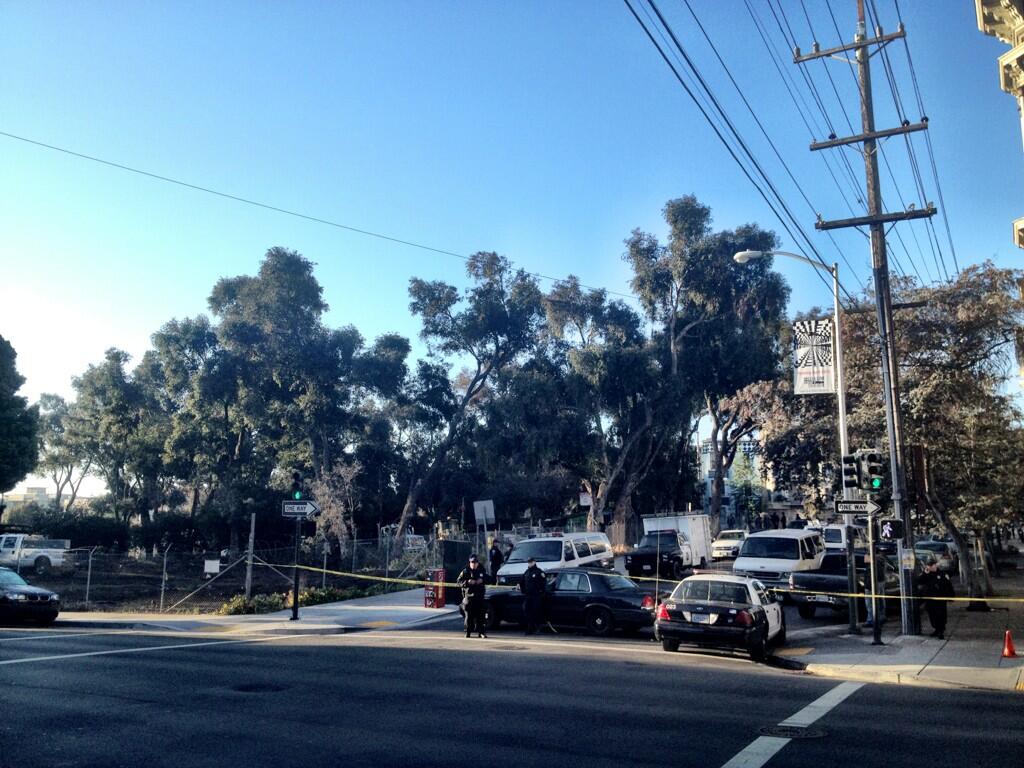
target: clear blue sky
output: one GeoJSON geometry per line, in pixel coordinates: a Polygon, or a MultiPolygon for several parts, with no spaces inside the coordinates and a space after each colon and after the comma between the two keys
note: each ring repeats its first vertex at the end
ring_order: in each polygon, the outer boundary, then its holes
{"type": "MultiPolygon", "coordinates": [[[[529,271],[578,276],[587,284],[628,291],[622,241],[635,226],[661,233],[660,209],[667,199],[691,192],[712,206],[720,228],[751,221],[782,230],[690,103],[621,1],[592,2],[239,2],[5,3],[0,6],[0,130],[306,213],[463,253],[496,249],[529,271]]],[[[199,314],[217,277],[253,272],[268,246],[291,246],[315,262],[335,326],[354,322],[368,338],[391,329],[414,337],[419,327],[409,315],[406,288],[411,275],[464,284],[461,261],[379,241],[175,187],[0,137],[0,332],[14,343],[30,399],[47,390],[70,395],[70,378],[112,345],[141,356],[153,331],[169,318],[199,314]]],[[[973,3],[960,0],[902,0],[960,264],[992,258],[1002,266],[1018,265],[1021,252],[1012,246],[1010,221],[1024,214],[1024,157],[1015,102],[998,88],[996,57],[1007,48],[977,31],[973,3]]],[[[818,157],[741,0],[692,0],[695,8],[813,203],[827,219],[850,215],[818,157]]],[[[680,2],[661,0],[681,37],[827,259],[838,258],[829,240],[813,232],[813,217],[769,151],[680,2]]],[[[778,263],[793,286],[793,311],[829,303],[829,294],[806,266],[778,263]]],[[[836,236],[861,280],[869,273],[867,243],[850,231],[836,236]]],[[[820,63],[811,71],[840,135],[849,132],[820,63]]],[[[905,197],[916,201],[900,138],[887,145],[905,197]]],[[[825,1],[807,2],[821,43],[837,42],[825,1]]],[[[874,68],[880,127],[895,119],[883,71],[874,68]]],[[[789,22],[807,50],[812,39],[799,2],[783,1],[789,22]]],[[[901,42],[891,49],[903,98],[914,103],[901,42]]],[[[828,65],[849,106],[854,104],[853,83],[845,63],[828,65]]],[[[854,2],[830,0],[845,35],[853,34],[854,2]]],[[[886,27],[896,27],[892,0],[877,0],[886,27]]],[[[782,48],[765,0],[751,0],[782,48]]],[[[901,229],[912,255],[922,263],[908,226],[901,229]]],[[[915,228],[932,271],[924,227],[915,228]]],[[[923,139],[914,139],[927,171],[923,139]]],[[[927,172],[928,198],[939,200],[927,172]]],[[[845,149],[860,176],[862,162],[845,149]]]]}

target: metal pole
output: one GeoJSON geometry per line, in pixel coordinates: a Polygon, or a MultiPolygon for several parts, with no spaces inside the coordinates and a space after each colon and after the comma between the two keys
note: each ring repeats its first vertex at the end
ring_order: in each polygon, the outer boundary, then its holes
{"type": "MultiPolygon", "coordinates": [[[[904,492],[902,430],[897,364],[892,332],[893,324],[884,224],[877,222],[870,225],[873,272],[881,347],[883,390],[886,412],[887,435],[890,449],[890,465],[892,477],[892,495],[894,514],[903,521],[905,530],[904,543],[910,545],[909,509],[904,506],[904,492]]],[[[856,55],[860,83],[862,126],[865,134],[874,133],[874,121],[870,69],[870,57],[866,47],[858,47],[856,55]]],[[[882,210],[876,139],[868,138],[864,142],[868,210],[869,216],[881,216],[882,210]]],[[[902,630],[903,634],[914,634],[915,630],[912,613],[907,598],[912,592],[912,572],[900,563],[900,583],[902,630]]],[[[857,0],[858,24],[856,41],[863,41],[866,36],[863,0],[857,0]]]]}
{"type": "Polygon", "coordinates": [[[247,551],[247,563],[245,583],[245,598],[247,602],[251,599],[252,591],[252,583],[253,563],[254,549],[255,527],[256,520],[255,513],[251,513],[250,518],[250,530],[247,551]]]}
{"type": "Polygon", "coordinates": [[[293,563],[292,578],[293,582],[292,587],[292,613],[290,620],[299,620],[299,576],[298,569],[299,547],[299,542],[301,534],[301,518],[296,517],[295,522],[294,545],[293,563]]]}
{"type": "Polygon", "coordinates": [[[167,555],[172,545],[170,543],[163,554],[162,579],[161,583],[160,612],[162,613],[164,609],[165,599],[165,591],[167,579],[167,555]]]}
{"type": "Polygon", "coordinates": [[[97,547],[94,546],[89,552],[87,571],[87,580],[85,592],[85,602],[88,606],[90,602],[91,574],[93,555],[97,547]]]}
{"type": "MultiPolygon", "coordinates": [[[[849,443],[846,404],[846,390],[844,360],[844,351],[841,328],[841,309],[839,293],[838,263],[834,262],[832,266],[834,316],[833,314],[836,376],[836,393],[840,449],[840,459],[849,453],[849,443]]],[[[847,566],[848,618],[848,630],[852,635],[859,632],[857,618],[857,599],[854,595],[857,591],[855,560],[852,543],[854,514],[844,514],[845,533],[847,538],[847,566]]],[[[843,500],[853,500],[853,489],[843,487],[843,500]]]]}
{"type": "Polygon", "coordinates": [[[326,588],[326,574],[328,554],[328,547],[326,539],[324,539],[323,546],[322,586],[322,590],[326,588]]]}
{"type": "MultiPolygon", "coordinates": [[[[385,563],[385,577],[390,578],[390,535],[388,535],[385,540],[386,544],[385,563]]],[[[385,581],[384,588],[385,592],[389,591],[389,582],[385,581]]]]}
{"type": "Polygon", "coordinates": [[[874,515],[869,514],[868,519],[868,528],[870,563],[871,614],[873,633],[873,645],[879,645],[883,644],[881,640],[881,622],[878,614],[877,595],[877,579],[876,560],[877,554],[874,539],[874,528],[875,522],[874,515]]]}

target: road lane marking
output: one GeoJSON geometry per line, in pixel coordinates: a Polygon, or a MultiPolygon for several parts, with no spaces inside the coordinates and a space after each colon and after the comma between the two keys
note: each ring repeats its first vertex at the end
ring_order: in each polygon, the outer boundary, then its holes
{"type": "MultiPolygon", "coordinates": [[[[864,683],[845,682],[836,686],[789,718],[781,722],[781,726],[806,728],[826,714],[862,687],[864,683]]],[[[761,768],[791,740],[786,738],[760,736],[725,764],[722,768],[761,768]]]]}
{"type": "Polygon", "coordinates": [[[150,646],[127,648],[33,657],[5,660],[0,660],[0,666],[61,660],[99,656],[149,652],[163,650],[172,650],[233,644],[246,644],[276,641],[306,637],[319,637],[311,634],[296,634],[292,635],[279,635],[245,639],[223,640],[179,644],[150,646]]]}

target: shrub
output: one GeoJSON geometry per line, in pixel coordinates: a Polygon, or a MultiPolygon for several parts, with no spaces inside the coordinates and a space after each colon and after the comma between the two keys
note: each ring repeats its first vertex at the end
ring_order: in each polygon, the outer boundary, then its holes
{"type": "Polygon", "coordinates": [[[216,612],[221,615],[236,615],[269,613],[282,610],[286,607],[286,600],[282,594],[271,593],[269,594],[257,594],[247,601],[244,595],[237,595],[225,603],[216,612]]]}

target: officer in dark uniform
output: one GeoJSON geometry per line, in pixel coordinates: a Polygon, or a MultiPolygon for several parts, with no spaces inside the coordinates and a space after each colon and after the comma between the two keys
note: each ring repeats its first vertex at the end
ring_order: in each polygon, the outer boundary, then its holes
{"type": "Polygon", "coordinates": [[[504,563],[505,558],[497,540],[495,537],[488,555],[490,570],[490,574],[492,579],[492,583],[497,583],[497,579],[498,571],[504,563]]]}
{"type": "MultiPolygon", "coordinates": [[[[954,596],[953,586],[948,574],[940,571],[934,558],[929,558],[925,566],[924,571],[918,578],[917,582],[919,595],[923,598],[948,598],[954,596]]],[[[933,629],[931,636],[943,639],[948,616],[947,601],[940,599],[924,599],[924,606],[933,629]]]]}
{"type": "Polygon", "coordinates": [[[475,554],[469,556],[468,566],[462,570],[457,579],[457,583],[463,588],[463,608],[465,616],[465,624],[466,638],[470,637],[472,632],[476,631],[479,637],[486,637],[484,625],[484,604],[486,573],[475,554]]]}
{"type": "Polygon", "coordinates": [[[528,566],[521,579],[520,587],[524,597],[524,616],[526,624],[526,634],[536,634],[541,617],[546,584],[546,578],[544,573],[537,565],[535,560],[531,557],[527,562],[528,566]]]}

